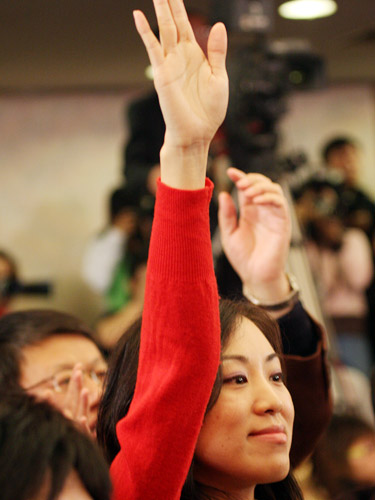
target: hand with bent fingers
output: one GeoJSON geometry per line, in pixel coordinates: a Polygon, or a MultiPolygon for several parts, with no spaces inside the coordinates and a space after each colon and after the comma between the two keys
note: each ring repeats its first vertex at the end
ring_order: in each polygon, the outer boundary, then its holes
{"type": "Polygon", "coordinates": [[[248,289],[257,298],[269,301],[282,299],[289,291],[289,284],[285,274],[285,267],[288,255],[291,235],[291,221],[287,201],[279,184],[273,182],[264,175],[256,173],[247,174],[235,168],[230,168],[227,173],[238,189],[239,211],[239,218],[232,197],[227,193],[219,193],[219,222],[223,249],[229,261],[248,289]]]}
{"type": "Polygon", "coordinates": [[[57,401],[52,391],[48,391],[44,397],[54,406],[58,407],[64,415],[66,417],[74,421],[81,430],[92,436],[93,434],[89,427],[89,393],[88,389],[84,387],[82,365],[78,362],[73,369],[65,397],[61,402],[57,401]]]}
{"type": "Polygon", "coordinates": [[[153,33],[142,11],[134,11],[135,24],[146,48],[153,70],[155,86],[166,126],[165,140],[161,153],[165,161],[161,160],[161,170],[168,168],[169,158],[179,169],[179,155],[185,160],[188,155],[200,158],[196,168],[194,160],[189,168],[194,172],[198,167],[200,182],[204,178],[209,144],[225,116],[228,100],[228,79],[225,67],[227,41],[226,30],[222,23],[216,24],[211,30],[208,40],[206,57],[196,41],[182,0],[153,0],[160,33],[160,43],[153,33]]]}

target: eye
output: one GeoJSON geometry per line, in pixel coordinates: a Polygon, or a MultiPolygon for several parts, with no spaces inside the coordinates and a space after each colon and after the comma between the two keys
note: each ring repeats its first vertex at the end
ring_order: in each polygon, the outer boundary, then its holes
{"type": "Polygon", "coordinates": [[[242,385],[247,383],[247,377],[244,375],[240,374],[238,375],[232,376],[224,379],[223,383],[226,384],[231,384],[242,385]]]}
{"type": "Polygon", "coordinates": [[[284,383],[284,376],[282,372],[279,372],[272,374],[270,378],[273,382],[280,383],[284,383]]]}
{"type": "Polygon", "coordinates": [[[59,379],[58,380],[58,385],[61,386],[65,386],[69,385],[70,379],[71,378],[67,376],[59,379]]]}
{"type": "Polygon", "coordinates": [[[106,374],[106,370],[102,369],[104,370],[99,370],[95,372],[95,374],[98,380],[100,381],[104,381],[106,374]]]}

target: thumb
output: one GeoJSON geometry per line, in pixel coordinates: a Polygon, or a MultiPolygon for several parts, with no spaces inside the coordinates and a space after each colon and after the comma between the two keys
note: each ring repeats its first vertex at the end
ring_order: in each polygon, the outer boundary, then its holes
{"type": "Polygon", "coordinates": [[[233,233],[237,227],[237,213],[236,208],[231,196],[226,192],[221,192],[218,198],[219,204],[218,217],[219,225],[222,241],[223,241],[233,233]]]}
{"type": "Polygon", "coordinates": [[[225,61],[227,49],[227,35],[225,27],[223,23],[216,23],[211,29],[207,45],[207,55],[209,63],[214,74],[219,75],[226,74],[225,69],[225,61]]]}

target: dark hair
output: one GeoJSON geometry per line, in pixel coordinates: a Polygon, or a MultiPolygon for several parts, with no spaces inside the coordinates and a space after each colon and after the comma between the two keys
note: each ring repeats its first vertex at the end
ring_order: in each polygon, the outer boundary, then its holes
{"type": "Polygon", "coordinates": [[[357,440],[370,434],[375,436],[375,428],[358,416],[350,414],[338,414],[333,416],[328,426],[313,453],[312,457],[313,473],[312,471],[313,478],[317,484],[326,488],[330,495],[335,496],[349,491],[356,486],[351,478],[350,469],[347,458],[347,452],[351,445],[357,440]]]}
{"type": "Polygon", "coordinates": [[[19,388],[20,370],[20,366],[22,358],[22,349],[27,346],[35,344],[54,335],[65,334],[74,334],[86,337],[96,344],[93,334],[89,328],[79,319],[71,315],[53,310],[41,309],[43,310],[26,310],[6,314],[0,318],[0,388],[15,389],[19,388]]]}
{"type": "Polygon", "coordinates": [[[111,194],[109,200],[109,210],[110,220],[113,222],[116,216],[124,210],[127,209],[132,209],[137,212],[140,204],[140,198],[138,190],[129,186],[124,186],[115,189],[111,194]]]}
{"type": "Polygon", "coordinates": [[[339,150],[345,146],[349,146],[356,147],[356,145],[355,141],[347,137],[342,136],[344,137],[337,137],[333,139],[326,143],[322,150],[322,155],[324,160],[327,162],[329,157],[332,152],[339,150]]]}
{"type": "Polygon", "coordinates": [[[111,486],[107,465],[101,452],[95,442],[76,428],[72,422],[65,418],[62,414],[47,403],[38,401],[29,395],[12,393],[6,396],[2,395],[0,406],[0,488],[2,500],[27,500],[37,494],[48,480],[49,484],[48,500],[55,500],[61,491],[68,476],[72,470],[76,471],[86,490],[94,500],[110,500],[111,486]]]}
{"type": "MultiPolygon", "coordinates": [[[[141,319],[138,319],[124,334],[116,346],[110,358],[104,392],[99,409],[97,431],[98,442],[102,446],[108,461],[112,462],[120,449],[116,434],[116,423],[127,414],[133,397],[136,382],[140,341],[141,319]]],[[[223,350],[227,345],[232,335],[243,317],[250,319],[263,333],[278,354],[282,354],[281,336],[277,322],[261,309],[246,301],[232,301],[224,299],[220,301],[221,344],[223,350]]],[[[292,475],[288,474],[287,478],[282,481],[268,485],[260,485],[255,489],[258,500],[265,500],[302,499],[301,493],[292,475]]],[[[182,489],[181,500],[202,500],[207,497],[202,493],[200,485],[194,480],[194,460],[182,489]]],[[[221,369],[219,368],[206,411],[209,412],[216,402],[222,388],[222,378],[221,369]]]]}

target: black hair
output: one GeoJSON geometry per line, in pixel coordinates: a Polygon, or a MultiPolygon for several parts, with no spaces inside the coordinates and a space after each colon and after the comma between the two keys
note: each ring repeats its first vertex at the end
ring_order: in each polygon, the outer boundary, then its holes
{"type": "Polygon", "coordinates": [[[20,367],[22,359],[22,349],[27,346],[35,344],[54,335],[65,334],[73,334],[85,337],[97,345],[92,331],[86,324],[77,318],[69,314],[53,310],[44,309],[36,310],[26,310],[6,314],[0,318],[0,390],[2,391],[3,387],[9,390],[12,388],[16,390],[19,386],[20,372],[20,367]]]}
{"type": "Polygon", "coordinates": [[[124,210],[127,209],[132,209],[137,212],[140,205],[140,198],[138,190],[129,186],[123,186],[113,190],[110,195],[109,202],[109,210],[110,220],[113,222],[116,216],[124,210]]]}
{"type": "Polygon", "coordinates": [[[47,487],[48,491],[47,500],[55,500],[63,489],[65,481],[72,471],[76,472],[84,487],[94,500],[110,500],[111,486],[107,464],[100,449],[89,437],[78,430],[73,423],[64,417],[61,413],[45,402],[38,401],[28,394],[13,394],[3,395],[0,402],[0,488],[2,500],[26,500],[37,497],[38,493],[47,487]]]}
{"type": "MultiPolygon", "coordinates": [[[[140,343],[141,319],[139,319],[123,334],[111,355],[103,395],[99,409],[97,431],[98,442],[102,446],[108,461],[112,462],[120,449],[116,434],[116,423],[127,414],[133,397],[137,376],[138,362],[140,343]]],[[[276,353],[282,356],[282,347],[280,331],[277,322],[261,309],[246,301],[233,301],[225,299],[220,301],[221,345],[224,350],[232,335],[243,317],[250,319],[263,333],[274,349],[276,353]]],[[[298,486],[290,472],[285,479],[279,482],[266,485],[257,485],[256,490],[256,497],[260,500],[299,500],[303,498],[298,486]]],[[[193,460],[181,494],[181,500],[201,500],[205,499],[214,500],[214,494],[208,496],[202,490],[202,486],[194,480],[194,460],[193,460]]],[[[219,368],[206,411],[209,412],[215,404],[219,396],[222,385],[222,378],[221,369],[219,368]]]]}
{"type": "Polygon", "coordinates": [[[339,150],[345,146],[349,146],[356,147],[356,144],[354,140],[348,137],[347,137],[341,136],[343,137],[337,137],[333,139],[326,143],[322,150],[322,155],[324,160],[327,162],[329,157],[332,152],[339,150]]]}

